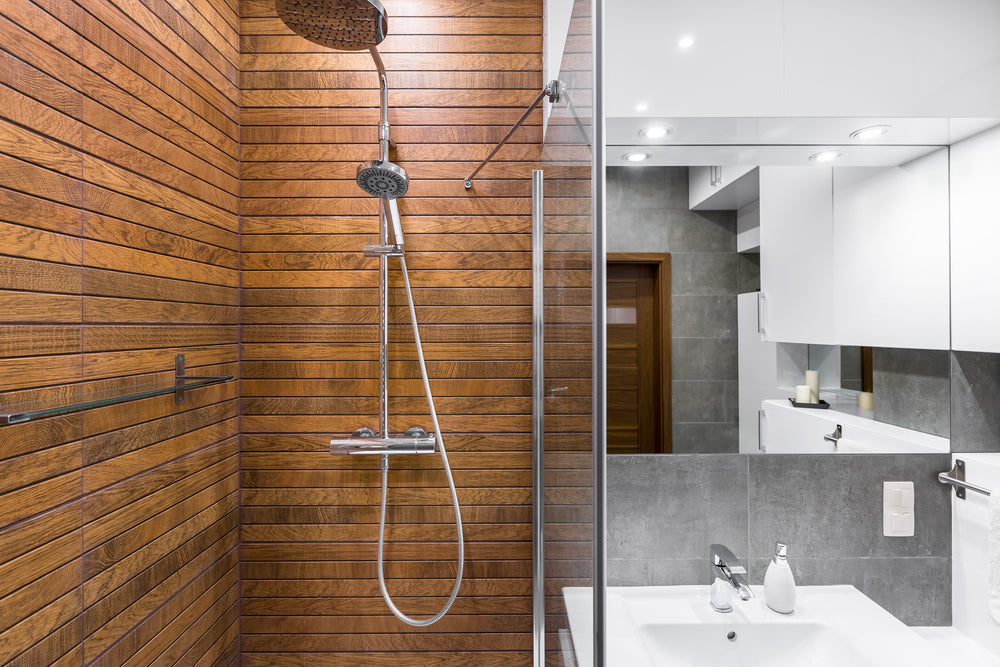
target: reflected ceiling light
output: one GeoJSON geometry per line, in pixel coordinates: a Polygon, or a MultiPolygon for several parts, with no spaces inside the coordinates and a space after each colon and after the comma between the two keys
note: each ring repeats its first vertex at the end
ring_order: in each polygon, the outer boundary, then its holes
{"type": "Polygon", "coordinates": [[[695,41],[693,36],[689,35],[685,35],[681,37],[678,43],[678,48],[682,50],[686,50],[692,47],[695,41]]]}
{"type": "Polygon", "coordinates": [[[638,102],[635,107],[637,111],[642,112],[648,110],[649,106],[648,103],[644,102],[638,102]]]}
{"type": "Polygon", "coordinates": [[[629,162],[641,162],[651,158],[652,157],[651,153],[643,151],[632,151],[634,152],[629,152],[622,155],[622,159],[629,162]]]}
{"type": "Polygon", "coordinates": [[[886,134],[892,126],[886,125],[876,125],[858,129],[850,134],[850,138],[857,140],[870,140],[878,138],[886,134]]]}
{"type": "Polygon", "coordinates": [[[658,139],[666,136],[672,134],[672,128],[663,126],[650,126],[640,130],[638,134],[643,138],[652,139],[658,139]]]}
{"type": "Polygon", "coordinates": [[[828,150],[816,153],[809,156],[810,161],[825,163],[835,160],[843,155],[843,151],[833,150],[828,150]]]}

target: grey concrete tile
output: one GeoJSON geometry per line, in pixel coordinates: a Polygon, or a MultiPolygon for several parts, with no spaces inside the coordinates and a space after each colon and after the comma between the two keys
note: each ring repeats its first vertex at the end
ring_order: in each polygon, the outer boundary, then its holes
{"type": "Polygon", "coordinates": [[[608,586],[664,586],[708,584],[708,550],[706,546],[706,554],[703,558],[693,559],[609,559],[607,566],[608,586]]]}
{"type": "Polygon", "coordinates": [[[671,295],[690,294],[713,295],[737,294],[737,255],[733,253],[679,253],[675,251],[671,256],[671,295]]]}
{"type": "Polygon", "coordinates": [[[674,422],[672,432],[672,445],[674,454],[737,454],[739,450],[739,422],[707,423],[682,423],[674,422]]]}
{"type": "Polygon", "coordinates": [[[738,422],[738,381],[673,381],[672,386],[672,419],[674,423],[687,422],[738,422]]]}
{"type": "Polygon", "coordinates": [[[608,457],[607,541],[609,559],[629,560],[638,559],[707,559],[709,545],[718,542],[725,544],[739,556],[747,553],[747,456],[626,455],[608,457]]]}
{"type": "Polygon", "coordinates": [[[664,212],[656,209],[613,209],[609,207],[606,222],[608,252],[668,252],[668,245],[664,212]]]}
{"type": "Polygon", "coordinates": [[[673,337],[723,337],[734,338],[737,334],[737,300],[735,295],[711,296],[673,295],[671,299],[671,333],[673,337]]]}
{"type": "Polygon", "coordinates": [[[671,342],[671,379],[676,381],[685,380],[738,380],[738,340],[734,338],[674,338],[671,342]]]}
{"type": "Polygon", "coordinates": [[[784,541],[799,557],[816,558],[861,557],[951,556],[950,490],[936,480],[937,473],[950,467],[950,455],[790,455],[750,457],[749,503],[751,520],[749,537],[750,555],[756,559],[772,556],[775,541],[784,541]],[[911,537],[885,537],[882,533],[882,498],[884,481],[913,481],[915,497],[915,535],[911,537]]]}
{"type": "Polygon", "coordinates": [[[951,452],[1000,452],[1000,363],[1000,354],[952,351],[951,412],[951,452]]]}
{"type": "Polygon", "coordinates": [[[686,167],[608,167],[606,171],[606,198],[609,212],[613,209],[634,209],[647,208],[688,210],[689,204],[688,171],[686,167]]]}
{"type": "MultiPolygon", "coordinates": [[[[790,545],[788,560],[798,585],[852,585],[903,622],[915,626],[946,626],[952,624],[951,595],[951,557],[877,558],[798,558],[790,545]]],[[[748,567],[751,584],[761,584],[770,559],[753,559],[748,567]]]]}
{"type": "Polygon", "coordinates": [[[736,216],[734,211],[700,211],[679,210],[668,212],[667,225],[667,240],[672,252],[725,252],[734,253],[736,249],[736,216]]]}
{"type": "Polygon", "coordinates": [[[738,253],[737,278],[737,292],[741,294],[749,292],[759,291],[761,287],[760,280],[760,257],[759,253],[738,253]]]}
{"type": "Polygon", "coordinates": [[[944,437],[949,437],[950,421],[950,360],[948,351],[883,348],[875,348],[873,353],[874,407],[874,418],[878,421],[944,437]]]}

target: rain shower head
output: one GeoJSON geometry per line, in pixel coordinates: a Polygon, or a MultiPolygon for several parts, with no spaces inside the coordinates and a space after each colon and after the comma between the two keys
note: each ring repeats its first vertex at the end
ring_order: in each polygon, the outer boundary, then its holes
{"type": "Polygon", "coordinates": [[[356,178],[359,187],[371,196],[383,199],[392,200],[405,194],[408,188],[408,176],[403,168],[386,160],[364,161],[358,168],[356,178]]]}
{"type": "Polygon", "coordinates": [[[387,34],[387,16],[384,8],[378,0],[274,0],[278,16],[295,33],[314,43],[333,49],[354,51],[373,48],[382,42],[387,34]]]}
{"type": "Polygon", "coordinates": [[[356,179],[359,186],[368,194],[386,200],[391,200],[404,195],[408,188],[408,178],[404,169],[389,161],[388,84],[384,65],[376,47],[387,35],[387,15],[379,0],[274,0],[279,18],[292,30],[309,41],[333,49],[354,51],[368,48],[378,70],[380,87],[380,111],[379,138],[381,159],[362,163],[358,168],[356,179]]]}

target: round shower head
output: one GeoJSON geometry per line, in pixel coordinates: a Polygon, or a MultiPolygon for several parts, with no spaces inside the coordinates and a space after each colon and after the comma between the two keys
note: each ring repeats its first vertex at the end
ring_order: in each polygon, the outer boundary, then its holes
{"type": "Polygon", "coordinates": [[[333,49],[353,51],[373,48],[382,42],[387,34],[387,15],[379,0],[274,0],[278,16],[295,33],[314,43],[333,49]]]}
{"type": "Polygon", "coordinates": [[[408,178],[403,168],[388,161],[376,160],[363,162],[358,168],[356,180],[361,189],[370,195],[383,199],[394,199],[405,194],[408,188],[408,178]]]}

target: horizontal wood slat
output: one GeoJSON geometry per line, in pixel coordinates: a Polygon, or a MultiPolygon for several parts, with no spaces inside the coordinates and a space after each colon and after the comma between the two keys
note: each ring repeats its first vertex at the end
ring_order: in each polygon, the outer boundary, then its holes
{"type": "MultiPolygon", "coordinates": [[[[361,256],[361,248],[377,231],[377,204],[354,183],[356,165],[377,152],[378,81],[369,55],[325,50],[290,33],[266,2],[242,1],[244,162],[242,167],[243,259],[243,595],[254,600],[243,608],[243,659],[249,664],[341,664],[315,651],[335,651],[348,664],[423,665],[432,656],[464,656],[464,664],[526,664],[530,663],[531,417],[530,169],[539,164],[541,112],[533,113],[470,193],[461,181],[492,148],[540,91],[541,4],[533,1],[399,0],[387,3],[390,35],[380,47],[388,71],[391,132],[397,147],[391,158],[410,174],[410,190],[399,202],[410,274],[431,382],[464,513],[467,575],[450,615],[427,629],[411,629],[388,614],[377,587],[374,559],[380,476],[376,463],[329,456],[325,440],[365,423],[377,424],[377,262],[361,256]],[[309,573],[319,578],[300,588],[289,581],[309,573]],[[520,577],[500,584],[497,575],[520,577]]],[[[390,588],[407,612],[424,616],[436,610],[448,593],[456,551],[449,496],[438,457],[391,463],[386,556],[390,588]]],[[[397,265],[393,260],[390,358],[391,430],[429,421],[397,265]]]]}
{"type": "MultiPolygon", "coordinates": [[[[238,373],[238,181],[239,59],[238,16],[234,3],[212,0],[87,0],[77,3],[40,1],[5,3],[0,12],[0,227],[6,242],[0,270],[0,400],[4,404],[58,405],[146,383],[170,386],[175,354],[184,353],[191,371],[238,373]]],[[[15,665],[122,665],[230,660],[238,654],[238,464],[237,387],[231,384],[188,392],[184,405],[167,396],[0,428],[0,662],[15,665]]]]}

